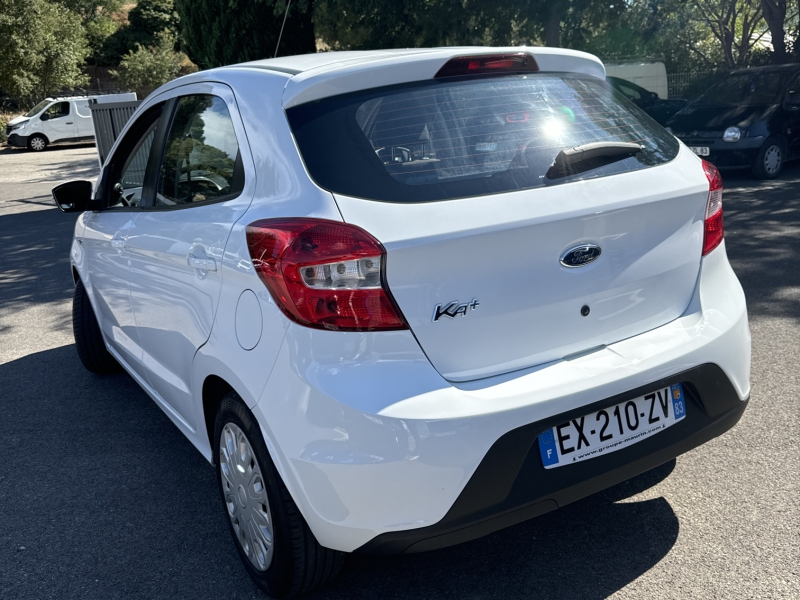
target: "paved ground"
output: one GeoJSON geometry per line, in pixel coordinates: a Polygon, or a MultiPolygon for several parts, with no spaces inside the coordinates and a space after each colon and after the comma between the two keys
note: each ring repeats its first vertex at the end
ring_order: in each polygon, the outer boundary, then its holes
{"type": "MultiPolygon", "coordinates": [[[[74,218],[52,208],[48,189],[58,181],[97,172],[93,147],[54,148],[40,155],[0,149],[0,367],[0,599],[135,598],[260,598],[239,562],[218,502],[213,470],[126,375],[100,378],[83,371],[73,348],[69,319],[72,287],[67,256],[74,218]]],[[[341,577],[310,599],[440,598],[626,598],[800,598],[800,374],[800,167],[796,166],[776,182],[761,184],[727,175],[726,225],[729,254],[748,295],[754,346],[751,403],[740,424],[728,434],[652,472],[539,519],[454,548],[408,557],[351,557],[341,577]]]]}

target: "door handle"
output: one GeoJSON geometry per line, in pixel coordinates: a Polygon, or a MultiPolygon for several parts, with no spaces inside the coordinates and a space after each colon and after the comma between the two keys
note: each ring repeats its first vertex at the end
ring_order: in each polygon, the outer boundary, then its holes
{"type": "Polygon", "coordinates": [[[73,124],[73,122],[66,122],[65,124],[69,125],[73,124]]]}
{"type": "Polygon", "coordinates": [[[118,250],[124,249],[125,245],[125,238],[121,236],[118,231],[112,238],[110,243],[112,247],[118,250]]]}
{"type": "Polygon", "coordinates": [[[190,267],[201,270],[208,271],[215,271],[217,270],[215,258],[205,257],[203,258],[195,256],[192,252],[187,257],[187,262],[190,267]]]}

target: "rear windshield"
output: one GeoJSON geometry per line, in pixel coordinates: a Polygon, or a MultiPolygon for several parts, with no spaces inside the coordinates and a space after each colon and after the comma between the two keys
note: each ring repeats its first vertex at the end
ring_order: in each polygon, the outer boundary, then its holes
{"type": "Polygon", "coordinates": [[[513,191],[633,171],[668,162],[678,154],[679,142],[602,80],[583,76],[552,73],[459,80],[435,80],[408,85],[380,88],[325,99],[288,109],[287,114],[301,153],[312,178],[322,187],[344,195],[395,202],[424,202],[513,191]],[[549,179],[546,175],[560,150],[595,142],[632,142],[642,145],[642,152],[568,176],[549,179]]]}
{"type": "Polygon", "coordinates": [[[723,80],[713,86],[695,102],[701,105],[755,105],[770,104],[776,102],[776,97],[794,73],[787,71],[743,73],[729,75],[723,80]]]}

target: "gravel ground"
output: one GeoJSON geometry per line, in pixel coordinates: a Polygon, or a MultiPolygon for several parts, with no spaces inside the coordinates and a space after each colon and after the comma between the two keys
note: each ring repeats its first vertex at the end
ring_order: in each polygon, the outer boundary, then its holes
{"type": "MultiPolygon", "coordinates": [[[[4,436],[0,466],[0,599],[88,598],[261,598],[240,564],[223,518],[212,469],[126,374],[99,378],[83,371],[72,346],[68,252],[74,218],[53,209],[48,190],[60,181],[97,175],[96,153],[92,146],[52,148],[40,154],[0,149],[0,243],[4,260],[0,268],[0,403],[4,436]]],[[[777,182],[758,183],[726,173],[726,234],[729,255],[747,293],[753,338],[752,398],[742,421],[729,433],[651,472],[538,519],[450,549],[404,557],[350,557],[341,577],[308,599],[437,598],[619,598],[800,598],[800,379],[797,359],[800,341],[800,166],[791,167],[777,182]]]]}

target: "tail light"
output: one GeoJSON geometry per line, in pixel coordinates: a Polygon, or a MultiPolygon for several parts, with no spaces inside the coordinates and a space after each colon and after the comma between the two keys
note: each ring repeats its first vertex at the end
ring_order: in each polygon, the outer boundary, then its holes
{"type": "Polygon", "coordinates": [[[341,331],[364,331],[408,329],[407,323],[396,306],[385,282],[385,250],[378,240],[365,231],[355,226],[326,220],[305,218],[259,220],[247,226],[246,231],[249,251],[256,271],[277,304],[287,317],[298,323],[309,327],[341,331]]]}
{"type": "Polygon", "coordinates": [[[723,182],[720,174],[717,168],[712,164],[703,159],[702,163],[705,174],[709,182],[709,192],[704,223],[704,235],[702,256],[706,256],[722,242],[724,234],[722,200],[723,182]]]}

